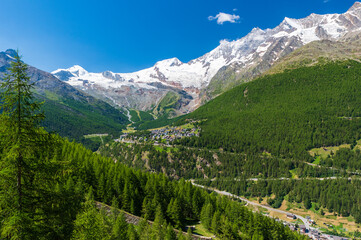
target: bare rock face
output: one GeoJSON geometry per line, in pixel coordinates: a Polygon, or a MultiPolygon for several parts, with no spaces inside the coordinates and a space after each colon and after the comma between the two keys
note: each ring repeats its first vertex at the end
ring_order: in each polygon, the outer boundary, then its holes
{"type": "Polygon", "coordinates": [[[268,70],[280,59],[305,45],[314,41],[328,40],[337,41],[350,33],[361,29],[361,3],[357,2],[344,14],[330,14],[322,15],[314,14],[302,19],[285,18],[276,28],[263,30],[255,27],[249,34],[242,38],[234,41],[222,40],[217,48],[196,59],[183,63],[177,58],[168,59],[158,62],[152,67],[132,73],[115,73],[108,71],[101,73],[90,73],[78,65],[67,69],[58,69],[52,73],[62,81],[66,81],[73,86],[101,99],[106,100],[114,105],[142,110],[150,110],[170,91],[176,92],[183,91],[187,94],[180,94],[182,99],[177,106],[180,114],[186,113],[195,109],[205,102],[211,99],[232,87],[243,82],[251,80],[268,70]]]}

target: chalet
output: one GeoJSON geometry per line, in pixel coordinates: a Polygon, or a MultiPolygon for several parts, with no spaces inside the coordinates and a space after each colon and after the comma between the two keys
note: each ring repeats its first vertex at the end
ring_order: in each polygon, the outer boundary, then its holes
{"type": "Polygon", "coordinates": [[[299,228],[301,233],[307,233],[308,230],[307,229],[305,225],[300,225],[299,228]]]}
{"type": "Polygon", "coordinates": [[[310,232],[310,237],[311,235],[312,239],[320,239],[321,235],[322,234],[318,231],[314,229],[313,228],[310,232]]]}
{"type": "Polygon", "coordinates": [[[311,224],[315,224],[316,222],[314,220],[310,219],[307,221],[311,224]]]}
{"type": "Polygon", "coordinates": [[[291,213],[287,213],[286,216],[287,218],[292,219],[296,219],[296,216],[295,215],[291,213]]]}
{"type": "Polygon", "coordinates": [[[296,229],[295,225],[291,224],[290,223],[289,228],[293,231],[297,230],[296,229]]]}

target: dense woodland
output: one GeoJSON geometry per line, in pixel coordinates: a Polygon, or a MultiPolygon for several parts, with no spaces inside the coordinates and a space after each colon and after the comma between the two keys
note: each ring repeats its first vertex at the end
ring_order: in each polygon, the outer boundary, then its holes
{"type": "Polygon", "coordinates": [[[163,174],[149,173],[127,167],[119,161],[98,155],[80,144],[63,139],[56,135],[48,133],[38,126],[44,117],[39,104],[34,100],[29,79],[25,74],[27,66],[16,56],[9,73],[1,86],[2,90],[0,123],[0,235],[2,239],[184,239],[183,235],[175,236],[171,228],[183,228],[189,220],[203,220],[206,227],[219,237],[225,239],[303,239],[305,238],[272,219],[250,211],[240,203],[227,198],[211,194],[185,181],[172,181],[163,174]],[[116,209],[121,209],[148,220],[155,220],[151,227],[144,221],[137,227],[126,224],[123,215],[116,209]],[[114,206],[111,212],[96,207],[95,201],[114,206]]]}
{"type": "Polygon", "coordinates": [[[180,142],[185,145],[196,147],[205,147],[215,149],[221,148],[227,151],[251,153],[259,153],[266,151],[278,156],[287,156],[301,160],[311,160],[307,150],[315,147],[339,145],[343,143],[354,143],[361,138],[361,104],[361,63],[353,61],[345,61],[325,64],[311,67],[288,70],[281,74],[269,75],[239,86],[221,95],[182,119],[208,119],[201,124],[202,131],[199,138],[185,139],[180,142]]]}
{"type": "MultiPolygon", "coordinates": [[[[220,236],[229,236],[229,239],[238,239],[242,236],[247,236],[250,238],[254,235],[261,235],[266,239],[278,239],[272,236],[272,228],[284,229],[275,221],[266,217],[252,213],[240,204],[225,197],[216,196],[208,193],[204,190],[192,186],[191,182],[181,181],[171,181],[162,174],[152,174],[133,170],[120,163],[114,163],[113,160],[97,155],[77,144],[69,143],[62,148],[64,153],[69,152],[68,156],[77,163],[80,171],[72,177],[79,181],[85,181],[80,185],[93,188],[95,200],[111,205],[112,203],[117,202],[118,207],[126,211],[150,220],[155,220],[157,214],[157,209],[160,209],[165,219],[176,228],[181,228],[187,223],[186,219],[200,220],[201,212],[205,204],[211,204],[214,210],[209,217],[212,218],[216,213],[215,221],[219,221],[215,233],[220,236]],[[271,224],[275,226],[270,228],[266,227],[259,233],[254,232],[254,226],[260,224],[264,226],[271,224]]],[[[276,230],[277,234],[293,234],[287,230],[281,233],[276,230]]]]}
{"type": "MultiPolygon", "coordinates": [[[[45,154],[44,158],[51,165],[53,170],[46,175],[41,171],[34,171],[30,188],[36,186],[47,176],[49,181],[39,185],[46,187],[46,195],[42,196],[43,189],[33,188],[28,200],[29,204],[36,202],[37,196],[45,197],[44,201],[35,206],[28,206],[29,213],[35,211],[42,213],[41,217],[28,216],[28,224],[32,224],[21,230],[26,232],[26,239],[129,239],[150,239],[145,237],[156,233],[156,224],[151,227],[147,224],[136,230],[131,226],[125,225],[121,215],[117,218],[95,208],[93,199],[145,218],[145,219],[164,222],[161,228],[183,228],[188,220],[200,220],[202,208],[207,204],[211,204],[213,210],[207,214],[207,218],[211,218],[216,223],[208,227],[218,236],[222,236],[228,239],[280,239],[279,236],[291,239],[297,239],[301,238],[278,222],[258,214],[253,213],[242,205],[227,198],[208,193],[204,190],[192,186],[191,182],[181,181],[172,181],[163,175],[147,173],[127,167],[121,163],[94,153],[81,145],[73,142],[69,142],[58,137],[53,137],[56,141],[56,147],[45,154]],[[128,235],[124,238],[114,237],[115,232],[123,230],[115,228],[125,228],[128,235]],[[170,223],[172,227],[167,227],[170,223]],[[51,202],[52,206],[47,205],[51,202]]],[[[7,205],[0,205],[2,211],[1,220],[6,223],[1,225],[2,237],[11,237],[14,230],[18,230],[19,225],[12,225],[12,211],[5,212],[7,205]]],[[[1,147],[1,160],[6,161],[7,152],[1,147]]],[[[3,185],[1,196],[10,190],[3,185]]],[[[156,239],[177,239],[164,237],[156,239]]]]}
{"type": "Polygon", "coordinates": [[[225,189],[233,194],[252,197],[270,197],[273,193],[275,197],[271,198],[268,203],[272,206],[276,208],[280,207],[284,199],[287,199],[289,202],[302,203],[306,209],[311,208],[313,202],[318,208],[322,208],[326,211],[333,212],[341,216],[347,217],[351,215],[354,217],[357,223],[361,223],[361,179],[357,178],[352,180],[342,178],[336,180],[332,179],[320,180],[274,180],[248,181],[240,179],[236,181],[233,179],[222,179],[214,181],[204,180],[200,180],[199,183],[205,185],[215,187],[221,189],[225,189]]]}

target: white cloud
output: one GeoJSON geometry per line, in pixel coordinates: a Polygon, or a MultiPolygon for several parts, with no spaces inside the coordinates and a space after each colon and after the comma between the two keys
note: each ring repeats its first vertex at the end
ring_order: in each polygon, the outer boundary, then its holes
{"type": "Polygon", "coordinates": [[[213,17],[214,16],[209,16],[208,19],[209,20],[211,21],[217,19],[217,24],[223,24],[225,22],[236,23],[240,18],[240,16],[233,14],[229,14],[220,12],[220,13],[213,17]]]}

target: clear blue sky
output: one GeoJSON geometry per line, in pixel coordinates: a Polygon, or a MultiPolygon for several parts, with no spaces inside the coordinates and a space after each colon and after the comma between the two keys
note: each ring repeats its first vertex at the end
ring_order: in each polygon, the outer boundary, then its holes
{"type": "Polygon", "coordinates": [[[10,48],[19,49],[26,62],[43,70],[50,71],[60,68],[66,68],[76,64],[80,65],[89,71],[98,72],[108,70],[116,72],[130,72],[152,66],[155,62],[166,58],[177,57],[183,62],[187,62],[204,54],[218,46],[220,40],[225,39],[234,40],[245,36],[253,27],[272,28],[278,25],[285,17],[298,18],[305,17],[312,13],[343,13],[354,4],[355,0],[304,0],[300,1],[280,0],[260,0],[256,1],[240,0],[106,0],[2,0],[0,5],[1,9],[0,18],[0,52],[10,48]],[[208,16],[215,16],[220,12],[238,16],[235,23],[226,22],[217,25],[217,20],[209,21],[208,16]]]}

